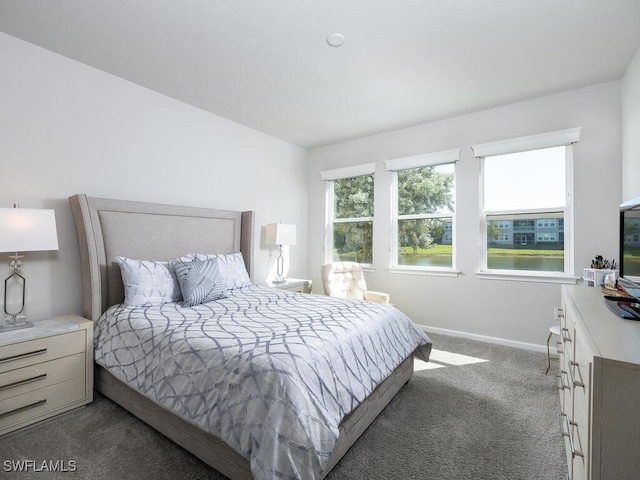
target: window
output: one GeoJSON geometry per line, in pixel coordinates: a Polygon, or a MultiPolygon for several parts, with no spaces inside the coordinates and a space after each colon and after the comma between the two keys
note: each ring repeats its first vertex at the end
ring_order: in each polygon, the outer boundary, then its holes
{"type": "Polygon", "coordinates": [[[537,228],[555,228],[556,226],[556,219],[541,219],[537,221],[537,228]]]}
{"type": "Polygon", "coordinates": [[[540,234],[541,233],[537,234],[537,242],[556,242],[556,235],[552,233],[548,234],[550,233],[540,234]]]}
{"type": "Polygon", "coordinates": [[[572,144],[579,140],[579,128],[502,142],[474,146],[473,150],[482,163],[481,171],[482,227],[484,234],[480,271],[489,273],[514,272],[545,276],[561,275],[565,276],[572,273],[572,257],[571,232],[565,232],[565,225],[570,225],[571,204],[570,175],[572,164],[572,144]],[[509,237],[504,230],[505,222],[512,225],[509,237]]]}
{"type": "Polygon", "coordinates": [[[386,169],[394,172],[393,188],[394,192],[393,221],[393,230],[391,250],[391,262],[394,267],[425,269],[452,269],[454,265],[454,245],[455,162],[459,156],[459,149],[421,156],[385,161],[386,169]]]}
{"type": "Polygon", "coordinates": [[[369,164],[360,166],[321,172],[321,178],[327,181],[327,216],[326,261],[351,261],[363,264],[373,264],[374,175],[375,164],[369,164]]]}

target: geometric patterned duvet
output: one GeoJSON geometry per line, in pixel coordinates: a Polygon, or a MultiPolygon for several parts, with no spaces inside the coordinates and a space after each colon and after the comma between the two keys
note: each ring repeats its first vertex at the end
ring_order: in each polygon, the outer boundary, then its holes
{"type": "Polygon", "coordinates": [[[184,308],[180,302],[151,307],[112,306],[100,319],[95,330],[95,361],[132,387],[191,422],[217,435],[250,461],[252,475],[257,479],[285,478],[318,479],[338,437],[340,422],[417,347],[419,356],[427,361],[431,346],[430,340],[412,321],[394,307],[381,304],[253,286],[227,291],[228,298],[184,308]]]}

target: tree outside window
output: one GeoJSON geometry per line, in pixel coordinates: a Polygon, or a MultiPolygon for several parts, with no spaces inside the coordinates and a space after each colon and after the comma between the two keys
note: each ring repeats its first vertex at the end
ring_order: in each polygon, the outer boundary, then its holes
{"type": "Polygon", "coordinates": [[[333,180],[333,216],[332,220],[333,232],[333,242],[332,255],[333,261],[351,261],[363,264],[373,264],[373,247],[374,187],[374,180],[372,174],[354,177],[333,180]]]}
{"type": "Polygon", "coordinates": [[[453,227],[455,170],[453,162],[447,164],[397,170],[397,265],[402,266],[429,267],[453,267],[453,227]]]}

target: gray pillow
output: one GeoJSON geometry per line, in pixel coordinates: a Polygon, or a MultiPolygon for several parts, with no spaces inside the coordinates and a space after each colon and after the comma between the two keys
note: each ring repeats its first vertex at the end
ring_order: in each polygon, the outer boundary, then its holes
{"type": "Polygon", "coordinates": [[[182,261],[172,261],[171,265],[175,270],[182,293],[184,306],[195,306],[203,303],[220,299],[226,298],[226,286],[218,268],[218,262],[214,259],[201,261],[195,260],[186,262],[182,261]]]}
{"type": "Polygon", "coordinates": [[[177,301],[182,298],[181,289],[176,276],[168,262],[140,260],[135,260],[119,256],[115,258],[120,267],[125,293],[125,305],[133,307],[138,306],[150,306],[177,301]]]}

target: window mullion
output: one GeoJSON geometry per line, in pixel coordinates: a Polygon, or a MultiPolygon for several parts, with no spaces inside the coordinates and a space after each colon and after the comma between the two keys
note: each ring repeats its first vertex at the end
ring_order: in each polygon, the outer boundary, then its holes
{"type": "Polygon", "coordinates": [[[365,222],[372,222],[374,219],[374,217],[351,217],[349,218],[335,218],[333,219],[333,223],[346,223],[365,222]]]}

